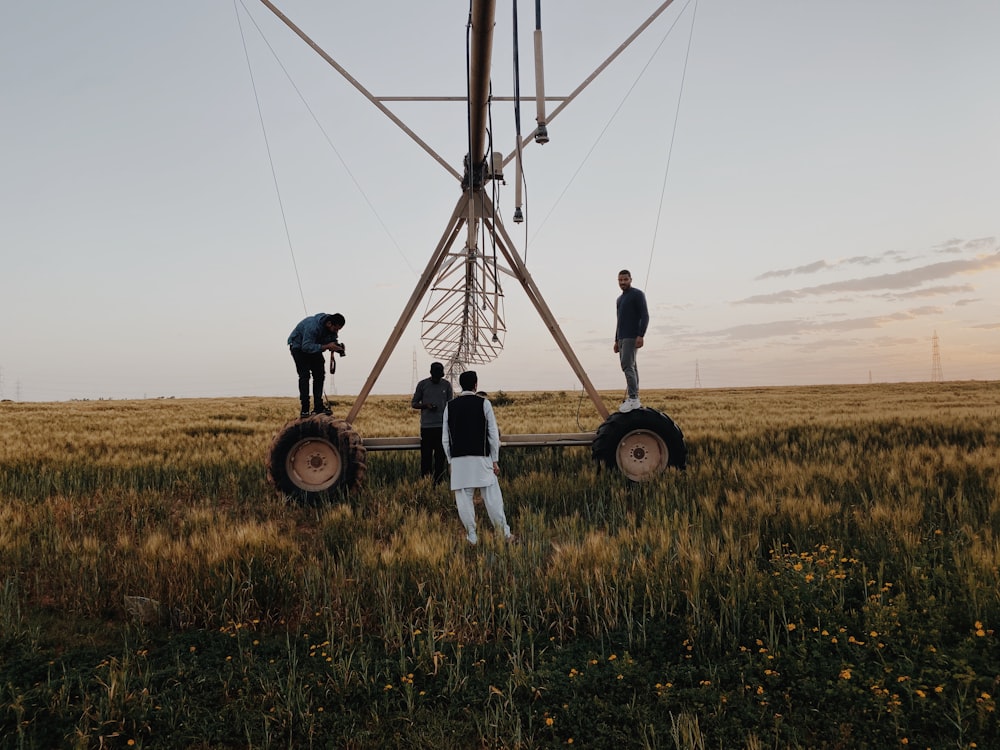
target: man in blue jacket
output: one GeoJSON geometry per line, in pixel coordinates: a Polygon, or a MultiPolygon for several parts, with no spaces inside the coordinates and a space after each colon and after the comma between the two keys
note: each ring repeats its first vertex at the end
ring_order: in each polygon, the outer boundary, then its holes
{"type": "Polygon", "coordinates": [[[644,345],[644,337],[649,321],[649,315],[645,296],[642,291],[632,286],[632,277],[628,270],[624,269],[619,272],[618,283],[622,293],[616,300],[617,321],[613,351],[619,354],[620,364],[626,379],[626,398],[619,408],[620,412],[628,412],[640,408],[638,371],[636,361],[636,351],[644,345]]]}
{"type": "Polygon", "coordinates": [[[314,407],[311,414],[319,414],[332,415],[331,411],[324,403],[323,397],[325,374],[325,363],[323,352],[328,350],[342,355],[346,352],[344,346],[338,342],[338,333],[345,324],[345,317],[339,313],[332,314],[318,313],[301,320],[290,334],[287,341],[298,375],[298,384],[301,407],[300,418],[309,417],[309,381],[311,375],[313,383],[312,391],[314,407]]]}

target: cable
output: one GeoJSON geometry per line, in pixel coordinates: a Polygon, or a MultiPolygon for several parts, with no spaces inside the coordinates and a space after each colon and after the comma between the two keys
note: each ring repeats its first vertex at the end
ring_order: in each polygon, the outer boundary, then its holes
{"type": "Polygon", "coordinates": [[[657,216],[654,228],[646,277],[644,281],[644,288],[648,290],[648,286],[658,230],[663,209],[663,203],[672,154],[679,117],[681,104],[689,58],[692,45],[698,2],[694,0],[694,6],[692,12],[692,18],[687,47],[675,111],[675,115],[669,143],[657,216]]]}
{"type": "Polygon", "coordinates": [[[263,134],[274,186],[284,227],[287,242],[304,311],[308,314],[308,308],[305,301],[304,294],[291,239],[286,215],[277,178],[264,119],[251,64],[245,36],[236,0],[234,0],[234,8],[240,32],[259,118],[263,134]]]}
{"type": "MultiPolygon", "coordinates": [[[[519,181],[523,189],[524,196],[522,204],[527,206],[527,186],[524,174],[520,106],[519,43],[519,28],[517,12],[517,0],[513,0],[513,68],[514,110],[516,145],[517,156],[516,161],[515,180],[519,181]]],[[[527,211],[523,211],[524,229],[524,256],[523,261],[526,267],[528,256],[528,232],[527,211]]],[[[536,0],[536,26],[540,26],[540,0],[536,0]]]]}
{"type": "Polygon", "coordinates": [[[580,432],[584,432],[586,431],[581,424],[580,419],[580,413],[584,397],[586,395],[586,391],[582,388],[581,389],[580,398],[578,402],[578,407],[577,411],[576,420],[577,425],[580,432]]]}
{"type": "Polygon", "coordinates": [[[654,59],[688,6],[686,4],[666,32],[661,40],[616,108],[593,144],[563,190],[558,197],[546,216],[542,220],[535,231],[534,236],[538,234],[561,201],[591,155],[598,145],[637,85],[654,59]]]}
{"type": "Polygon", "coordinates": [[[256,28],[260,36],[292,87],[307,110],[326,141],[366,203],[387,236],[390,240],[405,263],[415,275],[419,275],[417,270],[413,267],[360,183],[337,148],[316,114],[297,85],[263,32],[260,26],[246,8],[245,2],[239,0],[248,16],[256,28]]]}
{"type": "MultiPolygon", "coordinates": [[[[490,91],[487,103],[488,130],[487,151],[490,167],[490,171],[492,175],[493,134],[492,111],[492,80],[490,80],[489,87],[490,91]]],[[[499,278],[497,272],[496,245],[496,231],[495,222],[491,222],[490,229],[491,248],[493,255],[493,271],[494,293],[499,292],[499,278]]],[[[499,192],[494,176],[491,181],[492,194],[491,198],[495,215],[499,215],[499,192]]],[[[484,296],[484,310],[486,300],[484,296]]],[[[497,331],[493,331],[494,337],[497,331]]]]}

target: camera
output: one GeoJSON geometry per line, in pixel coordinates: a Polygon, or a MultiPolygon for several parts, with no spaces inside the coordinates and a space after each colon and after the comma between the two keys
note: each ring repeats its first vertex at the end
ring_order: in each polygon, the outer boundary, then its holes
{"type": "Polygon", "coordinates": [[[339,356],[343,357],[346,356],[346,348],[344,344],[340,342],[336,342],[339,343],[342,348],[342,349],[339,353],[338,351],[339,356]]]}

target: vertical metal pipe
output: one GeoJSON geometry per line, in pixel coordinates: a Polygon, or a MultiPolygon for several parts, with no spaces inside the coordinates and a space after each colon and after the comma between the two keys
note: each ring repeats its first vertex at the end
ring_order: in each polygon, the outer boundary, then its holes
{"type": "Polygon", "coordinates": [[[469,98],[470,140],[469,169],[471,175],[481,168],[485,155],[486,131],[493,35],[495,23],[495,0],[473,0],[469,98]]]}
{"type": "Polygon", "coordinates": [[[516,150],[515,165],[515,197],[514,202],[515,206],[513,220],[516,224],[523,222],[523,213],[522,209],[523,203],[522,190],[522,153],[520,136],[518,136],[518,142],[516,150]]]}
{"type": "Polygon", "coordinates": [[[536,0],[536,26],[534,34],[535,76],[536,98],[536,117],[537,127],[535,135],[535,141],[540,144],[548,143],[547,123],[545,109],[543,50],[543,43],[541,25],[541,9],[540,0],[536,0]]]}

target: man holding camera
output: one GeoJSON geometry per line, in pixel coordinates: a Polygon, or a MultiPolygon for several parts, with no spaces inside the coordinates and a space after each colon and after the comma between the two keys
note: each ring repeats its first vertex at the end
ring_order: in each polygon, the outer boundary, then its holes
{"type": "Polygon", "coordinates": [[[311,413],[331,415],[331,410],[324,404],[323,391],[325,376],[324,369],[325,363],[323,351],[332,351],[344,356],[345,348],[338,340],[338,333],[345,324],[345,317],[339,313],[331,314],[320,313],[305,318],[293,329],[287,341],[297,371],[299,395],[301,405],[300,418],[310,417],[309,403],[309,383],[311,375],[314,408],[311,413]]]}
{"type": "Polygon", "coordinates": [[[453,395],[453,390],[450,382],[444,378],[445,369],[441,362],[433,362],[430,367],[430,377],[418,382],[410,405],[415,409],[420,410],[421,466],[421,476],[432,476],[435,485],[444,479],[446,467],[446,458],[442,442],[443,417],[445,408],[453,395]]]}

